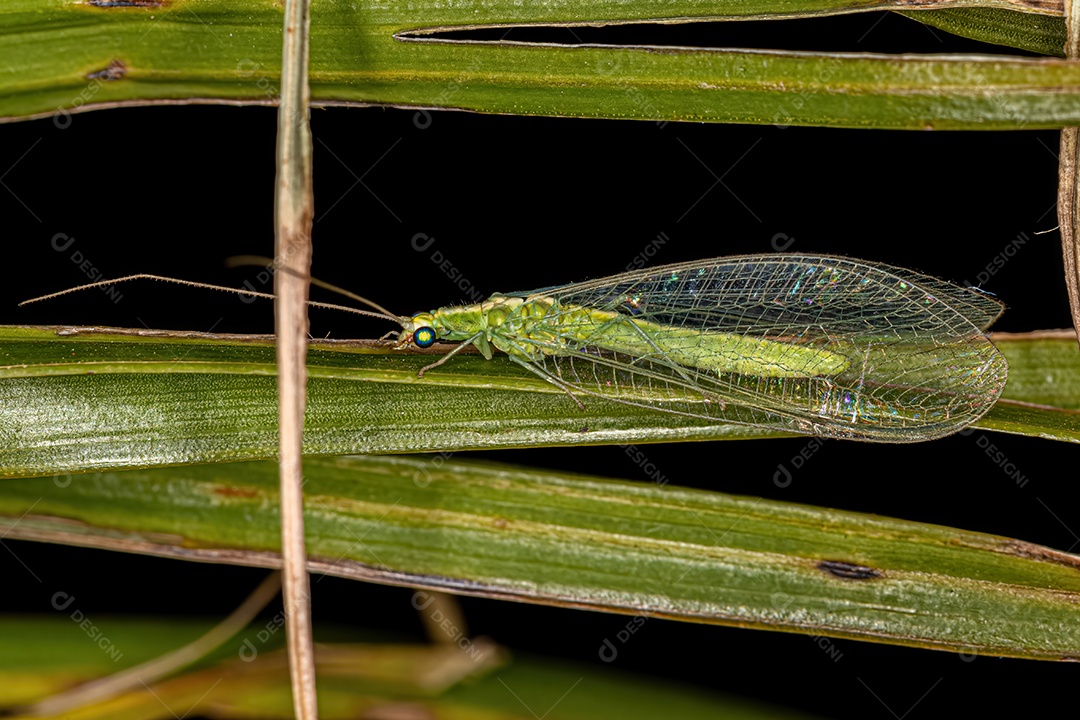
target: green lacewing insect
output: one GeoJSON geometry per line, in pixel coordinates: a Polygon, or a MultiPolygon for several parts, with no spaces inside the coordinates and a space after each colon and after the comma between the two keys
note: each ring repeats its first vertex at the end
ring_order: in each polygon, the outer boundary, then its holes
{"type": "MultiPolygon", "coordinates": [[[[949,435],[977,421],[995,404],[1007,381],[1008,363],[984,333],[1002,312],[1002,304],[984,294],[905,269],[839,257],[812,255],[747,255],[646,268],[599,279],[527,292],[495,294],[481,303],[438,308],[409,317],[396,315],[358,295],[312,278],[312,282],[374,307],[374,312],[316,302],[310,304],[391,320],[401,326],[394,347],[431,347],[437,340],[460,343],[440,360],[419,370],[420,377],[471,344],[489,361],[497,349],[519,365],[568,393],[582,407],[580,396],[592,396],[678,415],[829,437],[886,442],[915,442],[949,435]]],[[[143,274],[86,285],[37,298],[33,302],[79,290],[141,277],[264,297],[271,295],[143,274]]],[[[262,263],[267,259],[246,257],[233,264],[262,263]]]]}
{"type": "Polygon", "coordinates": [[[923,441],[953,433],[978,420],[994,405],[1007,380],[1008,364],[984,333],[1004,308],[999,302],[978,292],[900,268],[836,257],[807,255],[756,255],[711,259],[643,269],[605,278],[529,292],[495,294],[482,303],[440,308],[403,319],[396,346],[430,347],[437,339],[460,343],[459,347],[420,372],[439,366],[469,343],[491,360],[494,350],[575,397],[589,395],[676,414],[823,436],[889,442],[923,441]]]}

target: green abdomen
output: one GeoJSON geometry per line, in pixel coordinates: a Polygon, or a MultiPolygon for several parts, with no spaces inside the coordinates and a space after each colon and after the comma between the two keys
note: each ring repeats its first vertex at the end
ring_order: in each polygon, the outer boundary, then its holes
{"type": "Polygon", "coordinates": [[[569,343],[581,343],[635,356],[665,358],[680,365],[719,373],[732,373],[762,377],[790,377],[827,376],[839,374],[848,367],[849,361],[843,355],[796,341],[790,343],[719,332],[706,332],[689,328],[666,326],[632,318],[613,312],[582,309],[578,312],[567,312],[564,307],[559,315],[559,336],[569,343]]]}

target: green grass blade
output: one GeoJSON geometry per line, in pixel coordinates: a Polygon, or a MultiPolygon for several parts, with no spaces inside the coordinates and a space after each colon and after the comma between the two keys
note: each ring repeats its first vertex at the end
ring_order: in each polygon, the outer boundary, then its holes
{"type": "MultiPolygon", "coordinates": [[[[622,2],[517,3],[507,0],[485,3],[479,15],[473,6],[429,0],[372,6],[323,0],[313,3],[311,82],[315,102],[447,108],[530,115],[922,129],[985,129],[1055,127],[1080,123],[1080,64],[1047,59],[808,53],[775,51],[583,46],[422,40],[421,31],[482,25],[594,24],[732,17],[791,17],[890,7],[896,4],[805,0],[789,3],[778,0],[684,0],[680,3],[622,2]]],[[[0,118],[53,115],[59,125],[70,121],[69,114],[87,107],[190,99],[268,104],[277,96],[280,11],[276,5],[255,0],[165,0],[153,7],[108,7],[43,0],[8,0],[0,9],[5,42],[0,47],[0,118]]],[[[1020,7],[1044,13],[1056,12],[1054,5],[986,2],[988,8],[1020,7]]]]}
{"type": "Polygon", "coordinates": [[[1064,57],[1065,31],[1064,19],[1059,15],[1046,15],[1018,12],[999,8],[979,7],[941,9],[932,11],[898,11],[901,15],[956,35],[994,44],[1017,48],[1049,56],[1064,57]]]}
{"type": "MultiPolygon", "coordinates": [[[[0,327],[0,478],[117,468],[276,458],[277,430],[273,346],[267,338],[243,341],[222,336],[152,337],[33,328],[0,327]]],[[[498,355],[493,361],[465,353],[418,381],[416,371],[432,360],[432,354],[401,354],[368,345],[314,345],[309,358],[310,385],[305,442],[306,454],[379,453],[768,437],[779,433],[754,427],[705,421],[589,398],[581,411],[565,394],[498,355]]],[[[1010,378],[1001,401],[977,426],[1080,443],[1080,358],[1068,334],[999,335],[998,344],[1010,362],[1010,378]]]]}
{"type": "MultiPolygon", "coordinates": [[[[791,720],[803,716],[740,699],[602,669],[570,665],[540,657],[509,655],[487,642],[487,659],[463,654],[457,647],[401,644],[382,638],[370,638],[346,626],[316,626],[316,639],[328,642],[317,647],[320,709],[323,720],[351,720],[362,717],[380,717],[405,705],[415,714],[436,718],[529,718],[520,698],[545,698],[550,720],[584,720],[596,717],[596,708],[603,707],[608,716],[634,720],[667,716],[691,720],[721,717],[739,720],[791,720]],[[460,681],[443,688],[423,681],[440,675],[453,677],[456,665],[460,681]],[[491,674],[492,659],[504,664],[491,674]]],[[[208,624],[184,618],[134,620],[109,616],[96,617],[94,627],[107,637],[117,661],[68,617],[0,616],[0,709],[41,699],[48,693],[125,668],[171,650],[205,631],[208,624]]],[[[142,689],[66,716],[83,720],[173,720],[177,715],[169,708],[183,708],[187,716],[204,715],[219,718],[292,718],[292,705],[286,665],[275,638],[260,644],[256,655],[243,643],[259,636],[257,626],[240,635],[225,652],[217,654],[218,663],[152,685],[152,693],[142,689]]]]}
{"type": "MultiPolygon", "coordinates": [[[[920,647],[1040,659],[1080,659],[1080,625],[1074,621],[1080,594],[1080,558],[1015,540],[875,516],[649,484],[611,481],[426,457],[353,457],[311,460],[305,464],[309,563],[312,571],[366,580],[536,603],[867,640],[920,647]]],[[[41,540],[214,562],[266,566],[277,565],[276,480],[273,462],[261,462],[94,474],[59,482],[44,478],[0,482],[0,530],[7,539],[41,540]]]]}
{"type": "Polygon", "coordinates": [[[1009,381],[998,404],[977,424],[979,428],[1052,439],[1080,442],[1080,355],[1077,351],[1075,334],[1070,330],[1052,332],[1038,332],[1022,334],[997,333],[991,337],[1009,362],[1009,381]]]}

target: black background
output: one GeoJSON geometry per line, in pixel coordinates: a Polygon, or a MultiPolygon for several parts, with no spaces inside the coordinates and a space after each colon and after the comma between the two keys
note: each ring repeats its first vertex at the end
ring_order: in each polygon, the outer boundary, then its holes
{"type": "MultiPolygon", "coordinates": [[[[978,283],[1010,305],[997,329],[1023,331],[1069,326],[1057,232],[1055,208],[1058,132],[906,132],[507,117],[448,112],[339,108],[313,111],[316,207],[314,274],[405,314],[461,301],[468,295],[431,260],[436,250],[482,295],[618,273],[662,233],[666,239],[650,264],[780,249],[841,254],[904,266],[958,282],[978,283]],[[436,240],[424,253],[411,247],[418,232],[436,240]]],[[[16,301],[88,281],[71,255],[76,251],[106,278],[144,271],[234,286],[255,278],[255,270],[225,270],[222,259],[235,254],[272,252],[274,110],[268,108],[164,107],[76,114],[64,130],[48,119],[0,126],[0,211],[9,231],[7,270],[0,292],[0,323],[91,324],[232,332],[271,332],[271,304],[247,305],[229,296],[147,283],[124,286],[119,304],[95,291],[19,310],[16,301]],[[59,232],[76,240],[64,253],[50,243],[59,232]]],[[[1072,446],[979,431],[914,447],[827,441],[783,489],[773,484],[775,469],[807,447],[807,439],[649,446],[648,457],[673,484],[867,512],[1016,537],[1067,550],[1080,543],[1072,446]],[[998,447],[1028,480],[1022,488],[985,454],[980,441],[998,447]]],[[[974,714],[1025,711],[1033,714],[1072,699],[1070,666],[834,641],[839,660],[804,636],[653,620],[621,648],[615,667],[839,717],[927,717],[962,708],[974,714]]],[[[256,582],[262,572],[7,541],[47,583],[38,585],[9,553],[0,553],[4,611],[50,613],[51,581],[63,579],[89,614],[226,614],[256,582]]],[[[872,14],[798,22],[576,30],[583,40],[880,52],[1004,52],[934,31],[899,16],[872,14]]],[[[472,630],[514,648],[600,665],[598,651],[630,618],[466,598],[461,601],[472,630]]],[[[315,621],[393,628],[419,640],[424,636],[407,591],[326,578],[315,584],[315,621]]],[[[617,446],[475,453],[500,461],[648,481],[617,446]]],[[[374,337],[391,328],[343,314],[312,312],[315,336],[374,337]]],[[[569,30],[516,30],[509,38],[574,42],[569,30]]]]}

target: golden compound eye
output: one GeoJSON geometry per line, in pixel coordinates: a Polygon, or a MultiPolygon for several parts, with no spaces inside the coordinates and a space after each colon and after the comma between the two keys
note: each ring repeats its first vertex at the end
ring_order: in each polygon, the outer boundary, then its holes
{"type": "Polygon", "coordinates": [[[416,329],[413,335],[413,341],[419,348],[427,348],[433,345],[436,339],[436,333],[432,328],[424,326],[416,329]]]}

